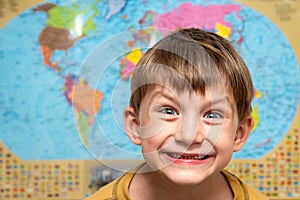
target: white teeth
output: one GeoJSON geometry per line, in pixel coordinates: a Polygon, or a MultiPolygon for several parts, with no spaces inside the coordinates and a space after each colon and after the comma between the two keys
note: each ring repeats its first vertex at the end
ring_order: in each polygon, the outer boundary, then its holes
{"type": "Polygon", "coordinates": [[[194,160],[202,160],[207,158],[209,156],[207,155],[199,155],[189,156],[185,156],[179,153],[168,153],[168,157],[169,156],[175,159],[179,159],[194,160]]]}

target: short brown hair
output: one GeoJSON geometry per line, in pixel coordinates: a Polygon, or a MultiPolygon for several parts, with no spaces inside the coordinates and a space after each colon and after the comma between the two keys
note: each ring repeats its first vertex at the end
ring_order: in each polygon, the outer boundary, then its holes
{"type": "Polygon", "coordinates": [[[167,83],[177,90],[181,91],[188,88],[198,91],[204,94],[206,89],[221,80],[225,82],[226,88],[233,96],[235,101],[238,114],[238,118],[240,121],[251,113],[251,104],[254,89],[249,71],[245,63],[238,53],[229,41],[214,33],[208,32],[195,28],[181,29],[174,32],[162,39],[152,47],[147,50],[138,63],[134,71],[131,81],[131,90],[132,94],[130,100],[130,104],[138,115],[141,103],[146,94],[153,85],[158,83],[163,85],[167,83]]]}

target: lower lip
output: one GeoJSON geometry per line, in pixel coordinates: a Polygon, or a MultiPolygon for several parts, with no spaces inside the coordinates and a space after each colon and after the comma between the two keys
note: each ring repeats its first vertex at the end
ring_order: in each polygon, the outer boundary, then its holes
{"type": "Polygon", "coordinates": [[[212,159],[212,156],[210,156],[203,160],[186,159],[176,159],[171,157],[167,154],[164,154],[166,158],[172,162],[173,163],[179,165],[199,165],[207,163],[212,159]]]}

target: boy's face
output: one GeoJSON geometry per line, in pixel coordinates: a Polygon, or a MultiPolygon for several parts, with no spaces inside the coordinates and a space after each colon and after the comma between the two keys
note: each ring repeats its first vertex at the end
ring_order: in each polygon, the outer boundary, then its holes
{"type": "Polygon", "coordinates": [[[181,185],[192,185],[201,183],[224,168],[230,160],[234,151],[238,151],[246,141],[249,133],[253,125],[253,119],[249,117],[241,122],[238,121],[235,101],[223,88],[217,86],[207,91],[203,97],[200,93],[184,91],[179,94],[170,89],[158,85],[155,89],[147,94],[142,102],[139,114],[135,115],[131,107],[126,108],[124,113],[125,128],[129,137],[134,143],[142,146],[143,155],[147,163],[153,170],[157,170],[174,183],[181,185]]]}

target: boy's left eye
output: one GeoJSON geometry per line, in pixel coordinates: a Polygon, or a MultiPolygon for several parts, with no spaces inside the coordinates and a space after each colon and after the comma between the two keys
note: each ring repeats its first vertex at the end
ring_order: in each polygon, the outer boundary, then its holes
{"type": "Polygon", "coordinates": [[[219,118],[223,118],[222,114],[218,112],[208,112],[210,113],[206,113],[204,116],[204,118],[212,119],[219,118]]]}
{"type": "Polygon", "coordinates": [[[171,108],[165,108],[161,109],[161,112],[168,115],[178,115],[177,111],[175,109],[171,108]]]}

